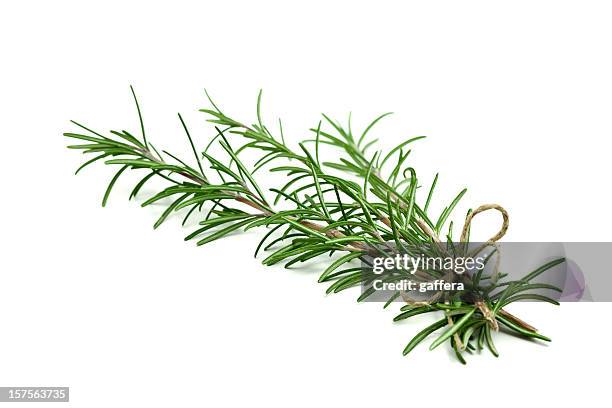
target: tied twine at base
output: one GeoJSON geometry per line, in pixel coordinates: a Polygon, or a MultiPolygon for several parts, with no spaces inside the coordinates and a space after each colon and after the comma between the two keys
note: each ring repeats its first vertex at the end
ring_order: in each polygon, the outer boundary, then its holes
{"type": "MultiPolygon", "coordinates": [[[[491,277],[494,283],[498,277],[500,260],[499,247],[497,243],[507,232],[509,225],[509,214],[503,207],[497,204],[485,204],[480,206],[473,211],[468,212],[459,242],[465,243],[467,242],[472,222],[475,216],[483,212],[490,210],[496,210],[500,212],[503,218],[502,225],[499,231],[471,253],[477,254],[487,247],[490,246],[494,247],[498,252],[495,270],[491,277]]],[[[494,330],[499,330],[499,326],[492,311],[487,306],[483,301],[476,301],[475,305],[483,315],[483,316],[494,330]]],[[[403,300],[412,305],[429,305],[440,297],[441,292],[437,292],[427,301],[413,301],[404,291],[400,291],[403,300]]],[[[421,220],[417,218],[417,223],[422,230],[436,243],[441,243],[440,238],[421,220]]],[[[464,346],[456,333],[454,339],[458,346],[463,349],[464,346]]],[[[449,325],[454,325],[453,321],[451,317],[447,315],[449,325]]]]}

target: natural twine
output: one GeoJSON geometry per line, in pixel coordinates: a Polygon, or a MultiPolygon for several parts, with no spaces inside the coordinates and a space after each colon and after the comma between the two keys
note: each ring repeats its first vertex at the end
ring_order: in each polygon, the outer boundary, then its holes
{"type": "MultiPolygon", "coordinates": [[[[503,207],[497,204],[484,204],[474,210],[469,212],[466,218],[460,239],[460,242],[467,242],[472,222],[475,216],[489,210],[496,210],[500,212],[503,218],[502,225],[498,232],[486,241],[472,253],[477,254],[487,247],[492,246],[498,251],[496,265],[492,278],[493,283],[497,280],[499,272],[499,266],[501,257],[499,253],[499,247],[497,243],[507,232],[509,225],[509,214],[503,207]]],[[[498,325],[492,313],[483,302],[475,302],[477,306],[485,318],[496,331],[498,329],[498,325]]],[[[400,291],[402,298],[406,303],[414,305],[428,305],[432,303],[440,297],[441,292],[436,293],[427,301],[416,301],[410,298],[404,291],[400,291]]],[[[440,238],[428,227],[426,223],[417,218],[417,224],[436,244],[441,242],[440,238]]],[[[464,347],[461,343],[461,341],[456,334],[455,340],[460,348],[464,347]]],[[[449,326],[453,324],[451,317],[447,315],[449,322],[449,326]]]]}
{"type": "Polygon", "coordinates": [[[473,218],[480,213],[493,209],[498,211],[502,214],[503,220],[502,225],[499,231],[485,242],[479,249],[473,252],[478,253],[485,247],[494,244],[505,235],[509,226],[509,217],[508,213],[504,208],[497,204],[483,204],[473,211],[469,212],[466,218],[462,233],[460,239],[461,242],[466,242],[470,229],[473,218]]]}

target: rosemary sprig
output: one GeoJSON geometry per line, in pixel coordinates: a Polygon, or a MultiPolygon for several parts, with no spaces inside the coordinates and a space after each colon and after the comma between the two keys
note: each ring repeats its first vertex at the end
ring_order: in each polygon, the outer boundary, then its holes
{"type": "MultiPolygon", "coordinates": [[[[406,164],[411,150],[406,150],[423,136],[407,139],[387,152],[379,151],[368,153],[377,140],[367,141],[370,131],[387,113],[375,118],[360,135],[354,135],[350,125],[345,128],[325,115],[313,131],[314,137],[298,144],[299,150],[292,149],[286,144],[280,120],[278,134],[274,135],[264,123],[261,114],[261,91],[257,99],[257,122],[249,125],[227,116],[209,96],[210,108],[202,109],[216,132],[204,149],[199,152],[182,117],[178,116],[194,156],[195,167],[163,149],[160,154],[146,137],[140,106],[132,88],[140,125],[141,139],[126,131],[111,131],[107,137],[73,121],[82,133],[63,133],[67,137],[83,143],[67,146],[94,157],[84,162],[75,173],[98,161],[117,168],[104,193],[102,205],[106,205],[114,185],[128,169],[145,173],[130,194],[129,199],[137,196],[144,185],[158,179],[166,185],[142,203],[142,207],[169,199],[169,204],[153,225],[157,229],[172,213],[184,211],[183,226],[194,213],[201,217],[198,228],[186,236],[185,240],[197,240],[197,245],[207,244],[240,229],[263,227],[270,228],[256,247],[256,255],[262,250],[270,253],[262,260],[265,265],[284,263],[285,267],[334,254],[339,254],[320,275],[319,282],[331,283],[327,291],[336,293],[371,281],[372,277],[351,263],[358,259],[367,262],[367,256],[386,255],[410,246],[442,242],[440,235],[466,190],[462,189],[437,217],[432,218],[429,209],[438,178],[436,174],[424,203],[417,202],[416,193],[419,183],[415,169],[406,164]],[[287,181],[281,186],[264,189],[255,175],[263,169],[274,174],[282,174],[287,181]],[[319,162],[321,144],[340,149],[343,156],[333,162],[319,162]],[[256,160],[245,161],[245,151],[256,152],[256,160]],[[322,128],[323,122],[332,127],[329,132],[322,128]]],[[[418,333],[403,350],[405,355],[432,333],[445,328],[430,348],[449,341],[459,360],[464,363],[463,352],[483,348],[484,343],[497,356],[491,332],[501,325],[521,336],[550,341],[531,326],[504,310],[507,305],[518,300],[556,301],[545,296],[528,293],[534,289],[559,289],[530,282],[536,277],[559,263],[562,259],[542,266],[519,281],[508,282],[492,281],[483,287],[481,283],[487,279],[479,274],[472,278],[470,296],[449,300],[439,300],[426,304],[410,303],[402,307],[394,322],[425,313],[444,313],[444,318],[418,333]]],[[[469,213],[462,240],[468,240],[469,222],[481,208],[469,213]]],[[[384,307],[404,294],[396,291],[384,307]]],[[[365,291],[357,301],[365,300],[373,292],[365,291]]],[[[447,241],[452,241],[452,227],[448,227],[447,241]]]]}

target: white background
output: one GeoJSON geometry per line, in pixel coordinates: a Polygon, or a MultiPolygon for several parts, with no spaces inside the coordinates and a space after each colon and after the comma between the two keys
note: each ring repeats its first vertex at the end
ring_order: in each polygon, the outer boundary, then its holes
{"type": "MultiPolygon", "coordinates": [[[[228,238],[201,249],[181,240],[187,233],[175,218],[154,233],[152,225],[161,208],[142,208],[127,199],[130,183],[120,183],[105,210],[99,204],[111,169],[91,167],[78,177],[72,175],[82,157],[65,149],[61,132],[73,130],[71,118],[100,130],[139,129],[128,86],[133,83],[139,95],[150,139],[177,152],[189,153],[175,113],[183,112],[199,142],[211,134],[197,108],[207,105],[202,92],[206,86],[225,110],[246,121],[254,121],[256,92],[264,88],[264,108],[270,123],[282,116],[290,143],[303,139],[323,111],[344,121],[351,110],[357,127],[382,112],[396,113],[375,131],[387,147],[410,135],[429,135],[415,150],[412,160],[425,183],[441,171],[438,205],[444,205],[463,186],[470,187],[459,213],[485,202],[497,202],[509,209],[512,224],[506,240],[577,241],[609,241],[610,219],[609,164],[612,108],[611,11],[608,1],[528,1],[328,2],[167,2],[166,6],[147,2],[14,2],[1,5],[1,185],[0,386],[71,386],[71,405],[80,407],[137,406],[387,406],[391,404],[515,404],[605,402],[608,384],[604,370],[612,361],[609,350],[609,304],[518,305],[512,309],[553,338],[549,346],[498,336],[499,360],[485,354],[471,357],[464,368],[442,347],[430,353],[424,344],[407,357],[401,357],[402,348],[427,319],[394,326],[391,321],[395,311],[381,311],[381,304],[355,304],[355,293],[326,297],[313,272],[263,267],[251,254],[261,231],[228,238]]],[[[475,235],[484,240],[499,225],[497,217],[484,215],[476,220],[475,235]]]]}

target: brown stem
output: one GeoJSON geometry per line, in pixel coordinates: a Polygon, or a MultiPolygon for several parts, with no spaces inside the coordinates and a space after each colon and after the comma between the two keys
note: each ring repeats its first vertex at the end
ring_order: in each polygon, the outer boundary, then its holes
{"type": "Polygon", "coordinates": [[[536,332],[537,332],[537,329],[512,314],[508,312],[501,308],[500,313],[500,314],[507,318],[516,324],[520,326],[529,331],[536,332]]]}
{"type": "MultiPolygon", "coordinates": [[[[255,201],[240,195],[234,192],[225,192],[236,200],[261,212],[261,215],[266,216],[270,216],[275,214],[274,212],[264,207],[255,201]]],[[[341,238],[346,236],[336,229],[328,229],[326,230],[324,226],[305,220],[295,220],[307,228],[319,232],[323,232],[328,236],[332,238],[341,238]]],[[[178,172],[176,173],[200,185],[209,185],[208,181],[204,178],[196,177],[188,172],[178,172]]],[[[367,251],[369,250],[367,246],[360,242],[352,242],[343,247],[344,249],[350,251],[367,251]]],[[[158,159],[148,150],[141,150],[141,151],[145,157],[154,162],[162,164],[164,163],[163,159],[158,159]]]]}

